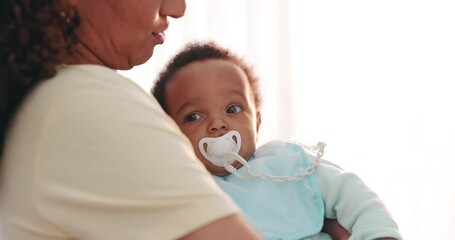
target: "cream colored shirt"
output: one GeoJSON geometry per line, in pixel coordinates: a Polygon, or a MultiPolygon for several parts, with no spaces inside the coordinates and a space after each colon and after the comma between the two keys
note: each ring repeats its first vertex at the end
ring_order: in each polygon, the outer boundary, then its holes
{"type": "Polygon", "coordinates": [[[195,156],[189,142],[159,106],[156,100],[131,81],[111,69],[94,65],[78,65],[61,68],[55,77],[40,84],[26,97],[9,129],[2,164],[1,196],[4,240],[67,239],[104,240],[175,239],[219,218],[237,213],[238,209],[217,186],[209,174],[195,156]]]}

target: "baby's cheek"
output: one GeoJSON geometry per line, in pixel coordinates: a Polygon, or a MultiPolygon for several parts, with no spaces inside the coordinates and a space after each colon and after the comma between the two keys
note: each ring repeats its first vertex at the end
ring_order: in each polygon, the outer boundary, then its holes
{"type": "Polygon", "coordinates": [[[204,164],[205,166],[206,164],[206,163],[210,162],[204,158],[201,154],[197,153],[196,154],[196,155],[199,161],[203,162],[204,164]]]}
{"type": "Polygon", "coordinates": [[[250,149],[248,149],[248,150],[244,152],[241,154],[242,158],[246,159],[244,160],[249,160],[252,156],[254,152],[255,151],[253,151],[250,149]]]}

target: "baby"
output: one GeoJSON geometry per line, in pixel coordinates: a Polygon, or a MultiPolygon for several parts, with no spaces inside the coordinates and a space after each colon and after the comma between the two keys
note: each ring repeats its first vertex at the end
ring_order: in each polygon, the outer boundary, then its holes
{"type": "Polygon", "coordinates": [[[177,124],[191,142],[197,156],[214,178],[220,187],[237,203],[252,226],[266,239],[332,239],[321,231],[325,219],[336,219],[351,235],[350,239],[402,239],[395,222],[378,196],[356,176],[321,158],[323,151],[323,144],[315,149],[315,156],[310,155],[310,150],[300,144],[288,141],[273,141],[257,148],[256,143],[261,120],[260,108],[261,102],[258,80],[254,75],[252,69],[240,58],[228,50],[212,42],[190,44],[174,57],[160,75],[153,89],[152,93],[166,112],[177,124]]]}

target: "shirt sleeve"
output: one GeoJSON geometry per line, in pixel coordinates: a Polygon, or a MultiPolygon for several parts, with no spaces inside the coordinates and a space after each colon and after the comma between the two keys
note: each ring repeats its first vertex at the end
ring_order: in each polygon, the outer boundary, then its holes
{"type": "Polygon", "coordinates": [[[350,240],[364,240],[375,239],[383,237],[390,237],[398,239],[402,239],[396,223],[377,194],[370,189],[359,177],[352,173],[346,172],[334,164],[322,159],[320,164],[316,169],[315,174],[325,205],[325,217],[330,218],[337,218],[338,222],[351,233],[350,240]]]}
{"type": "Polygon", "coordinates": [[[121,82],[125,79],[108,79],[116,84],[81,84],[61,92],[58,98],[49,111],[41,139],[34,174],[34,181],[38,207],[42,213],[55,228],[78,239],[94,240],[155,239],[175,239],[215,220],[239,212],[238,208],[217,186],[210,175],[196,158],[190,143],[162,110],[154,99],[136,86],[129,82],[121,82]]]}

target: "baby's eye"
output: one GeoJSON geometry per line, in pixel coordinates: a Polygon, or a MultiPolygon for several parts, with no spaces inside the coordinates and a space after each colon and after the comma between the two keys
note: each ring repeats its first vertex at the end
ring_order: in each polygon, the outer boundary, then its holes
{"type": "Polygon", "coordinates": [[[231,107],[230,105],[227,109],[227,113],[233,114],[231,113],[237,113],[242,111],[242,108],[241,107],[236,105],[232,105],[231,107]]]}
{"type": "Polygon", "coordinates": [[[193,122],[200,119],[201,117],[201,115],[196,113],[192,113],[187,115],[184,117],[184,122],[193,122]]]}

